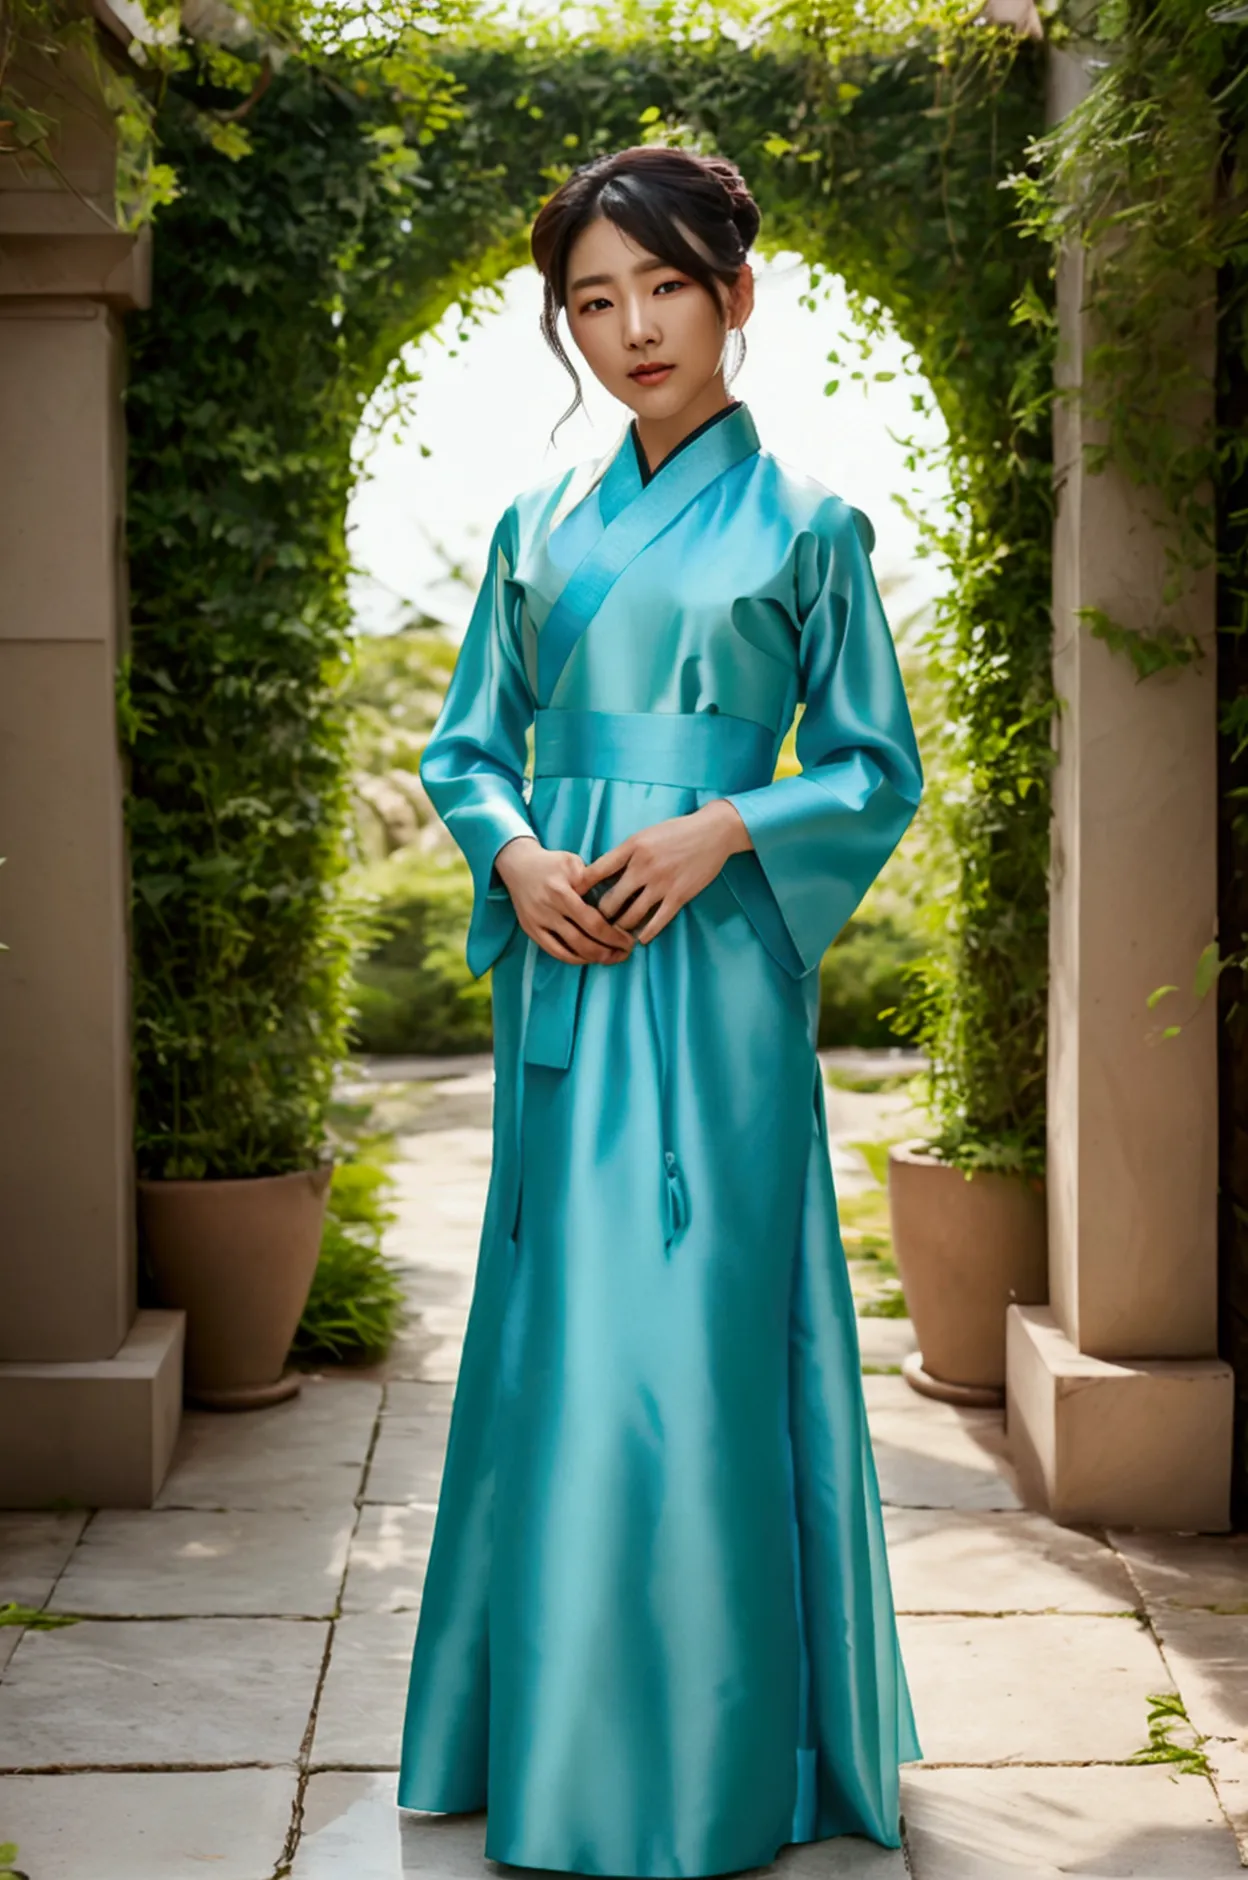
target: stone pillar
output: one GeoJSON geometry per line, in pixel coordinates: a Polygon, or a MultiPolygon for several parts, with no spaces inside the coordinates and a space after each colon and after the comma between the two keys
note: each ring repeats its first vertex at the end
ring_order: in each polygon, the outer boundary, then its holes
{"type": "Polygon", "coordinates": [[[0,824],[5,865],[0,882],[0,1118],[0,1506],[150,1504],[165,1473],[181,1413],[182,1314],[136,1311],[126,872],[122,772],[115,727],[115,669],[126,631],[122,315],[148,302],[149,244],[113,227],[114,152],[108,114],[96,103],[91,62],[75,54],[38,74],[59,127],[57,159],[85,202],[41,170],[0,160],[0,766],[0,824]]]}
{"type": "MultiPolygon", "coordinates": [[[[1051,896],[1047,1185],[1050,1227],[1050,1307],[1010,1307],[1007,1338],[1007,1425],[1026,1494],[1060,1521],[1213,1530],[1228,1527],[1233,1383],[1230,1368],[1217,1359],[1217,1138],[1216,999],[1192,993],[1197,958],[1217,933],[1215,572],[1195,570],[1168,621],[1204,647],[1203,660],[1140,679],[1127,656],[1094,637],[1078,609],[1099,609],[1125,628],[1147,630],[1158,621],[1169,533],[1154,500],[1111,469],[1090,475],[1083,452],[1094,436],[1077,400],[1061,400],[1055,423],[1054,668],[1058,698],[1051,896]],[[1180,988],[1150,1011],[1148,996],[1167,984],[1180,988]]],[[[1058,266],[1059,373],[1064,384],[1079,385],[1090,340],[1082,251],[1071,250],[1058,266]]],[[[1203,427],[1213,415],[1212,318],[1192,317],[1192,358],[1204,383],[1183,420],[1203,427]]],[[[1071,108],[1085,80],[1074,58],[1052,54],[1052,117],[1071,108]]],[[[1209,281],[1193,283],[1193,306],[1214,292],[1209,281]]]]}

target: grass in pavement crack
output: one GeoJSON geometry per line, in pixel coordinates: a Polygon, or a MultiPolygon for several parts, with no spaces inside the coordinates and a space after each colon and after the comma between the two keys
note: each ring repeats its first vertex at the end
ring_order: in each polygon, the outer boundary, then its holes
{"type": "MultiPolygon", "coordinates": [[[[55,1614],[20,1605],[14,1602],[0,1603],[0,1626],[18,1626],[29,1629],[53,1629],[78,1623],[78,1616],[55,1614]]],[[[0,1869],[0,1880],[4,1880],[3,1871],[0,1869]]]]}
{"type": "Polygon", "coordinates": [[[1127,1760],[1132,1763],[1168,1763],[1176,1766],[1179,1772],[1209,1776],[1211,1772],[1208,1762],[1200,1747],[1207,1739],[1192,1726],[1181,1697],[1176,1691],[1149,1694],[1148,1745],[1134,1752],[1127,1760]],[[1174,1741],[1173,1731],[1180,1726],[1195,1740],[1188,1743],[1174,1741]]]}

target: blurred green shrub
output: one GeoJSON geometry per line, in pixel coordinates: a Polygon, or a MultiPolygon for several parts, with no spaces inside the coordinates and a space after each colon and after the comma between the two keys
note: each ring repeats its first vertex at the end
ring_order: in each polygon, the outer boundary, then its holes
{"type": "Polygon", "coordinates": [[[889,1047],[903,1043],[901,1035],[893,1030],[891,1018],[880,1015],[899,1006],[908,986],[903,968],[921,955],[921,941],[896,913],[856,915],[824,957],[820,968],[821,1002],[818,1041],[820,1047],[889,1047]]]}
{"type": "Polygon", "coordinates": [[[491,1049],[491,999],[488,979],[473,981],[463,955],[472,904],[472,885],[467,866],[458,858],[404,850],[361,871],[360,884],[365,894],[375,898],[373,917],[379,938],[356,969],[352,1046],[359,1051],[381,1054],[446,1054],[491,1049]]]}
{"type": "Polygon", "coordinates": [[[394,1153],[393,1138],[386,1133],[359,1127],[361,1117],[340,1104],[331,1105],[329,1120],[337,1154],[319,1258],[311,1290],[291,1347],[291,1359],[302,1367],[322,1362],[371,1363],[385,1356],[405,1315],[406,1301],[399,1270],[384,1248],[385,1231],[394,1220],[390,1167],[394,1153]]]}

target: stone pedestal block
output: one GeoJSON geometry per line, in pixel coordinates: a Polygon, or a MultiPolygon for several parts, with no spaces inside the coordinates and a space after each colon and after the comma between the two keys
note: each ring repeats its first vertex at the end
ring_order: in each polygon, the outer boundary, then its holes
{"type": "Polygon", "coordinates": [[[0,795],[5,863],[0,888],[0,1174],[0,1506],[40,1507],[62,1498],[90,1506],[149,1506],[164,1478],[181,1414],[182,1315],[136,1313],[127,867],[115,701],[117,666],[127,647],[123,312],[148,300],[151,240],[117,225],[115,122],[87,49],[79,47],[12,73],[54,124],[53,166],[0,157],[0,795]]]}
{"type": "Polygon", "coordinates": [[[39,1508],[60,1500],[87,1507],[150,1508],[169,1467],[181,1419],[184,1315],[179,1312],[141,1311],[116,1355],[106,1360],[52,1363],[0,1362],[0,1507],[39,1508]]]}
{"type": "Polygon", "coordinates": [[[1007,1312],[1007,1428],[1014,1462],[1025,1499],[1064,1525],[1101,1524],[1167,1530],[1225,1531],[1229,1526],[1229,1456],[1233,1405],[1233,1373],[1218,1359],[1110,1361],[1080,1352],[1063,1331],[1050,1307],[1012,1305],[1007,1312]]]}

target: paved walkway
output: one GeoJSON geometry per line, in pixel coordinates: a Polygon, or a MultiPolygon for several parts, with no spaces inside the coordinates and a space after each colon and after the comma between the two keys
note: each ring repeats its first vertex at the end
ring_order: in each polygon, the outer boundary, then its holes
{"type": "MultiPolygon", "coordinates": [[[[458,1078],[373,1089],[402,1131],[401,1215],[393,1244],[408,1268],[416,1315],[390,1361],[375,1373],[309,1379],[297,1401],[236,1417],[193,1413],[155,1511],[0,1515],[0,1601],[79,1617],[61,1628],[0,1627],[0,1837],[16,1841],[29,1880],[401,1880],[471,1880],[495,1871],[482,1858],[483,1819],[401,1816],[392,1803],[402,1705],[489,1161],[489,1070],[480,1064],[458,1078]]],[[[903,1642],[928,1761],[904,1774],[905,1854],[849,1838],[791,1852],[777,1863],[777,1879],[1038,1880],[1061,1874],[1219,1880],[1242,1873],[1228,1816],[1248,1821],[1248,1541],[1071,1532],[1021,1508],[1010,1477],[1000,1416],[919,1399],[889,1368],[910,1345],[905,1320],[862,1319],[866,1390],[880,1469],[903,1642]],[[1165,1712],[1177,1689],[1217,1776],[1130,1760],[1159,1731],[1182,1747],[1193,1733],[1165,1712]]],[[[842,1195],[866,1194],[872,1179],[852,1142],[897,1130],[904,1099],[835,1088],[828,1101],[842,1195]]]]}

